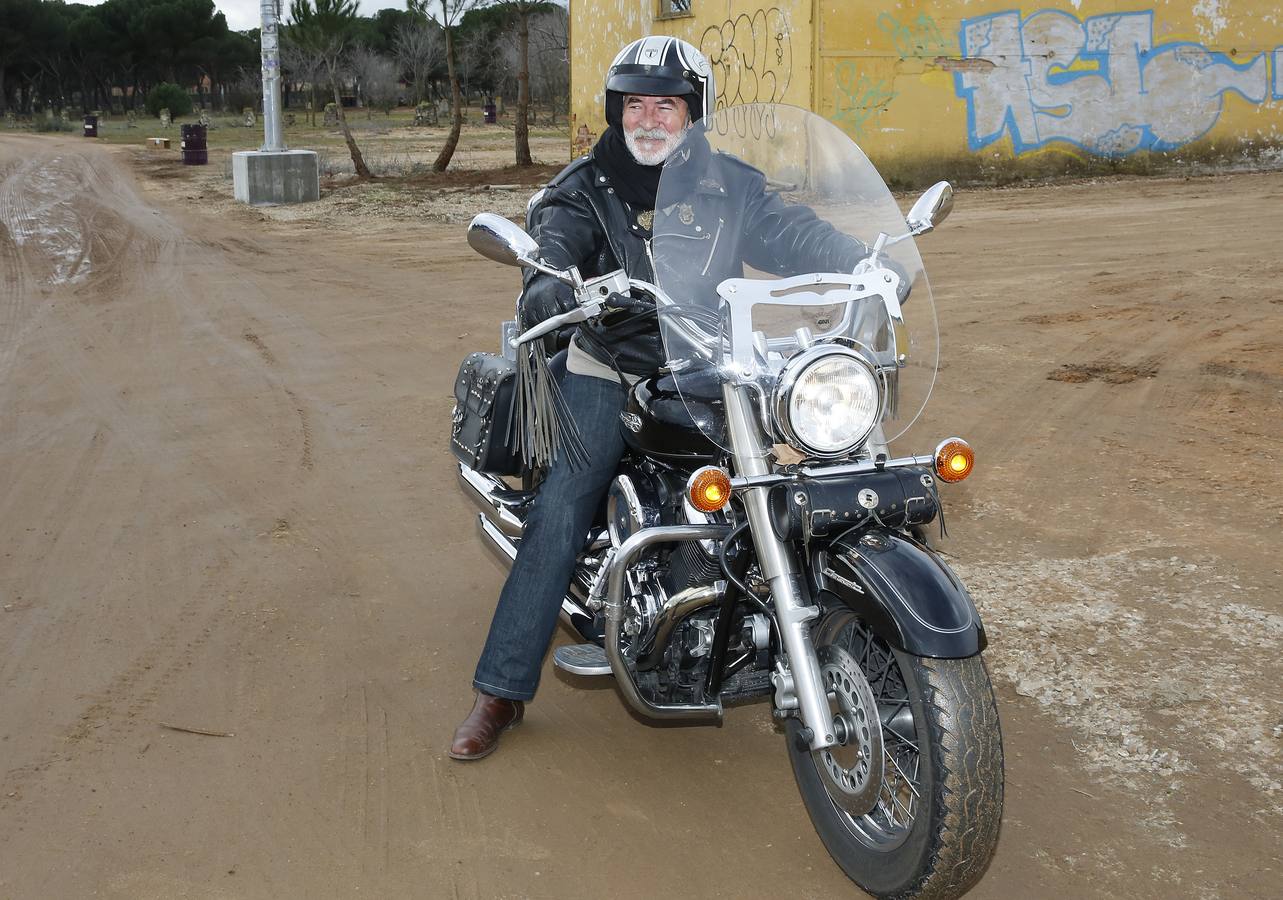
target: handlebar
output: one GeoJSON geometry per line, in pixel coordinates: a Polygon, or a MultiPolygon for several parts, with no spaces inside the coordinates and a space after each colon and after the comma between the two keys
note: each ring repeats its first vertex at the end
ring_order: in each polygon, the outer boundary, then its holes
{"type": "Polygon", "coordinates": [[[576,324],[598,316],[603,312],[605,300],[613,293],[626,293],[630,288],[631,283],[623,269],[583,282],[574,268],[563,274],[562,280],[573,287],[577,307],[566,312],[547,319],[510,340],[510,346],[515,348],[542,337],[567,325],[576,324]]]}
{"type": "MultiPolygon", "coordinates": [[[[654,283],[628,278],[624,270],[620,269],[581,284],[575,291],[577,307],[564,313],[549,318],[509,340],[510,346],[515,348],[536,340],[563,327],[592,319],[602,314],[606,298],[611,294],[638,291],[654,298],[657,305],[676,306],[676,302],[654,283]]],[[[707,361],[716,359],[710,343],[718,339],[712,335],[701,335],[693,330],[694,326],[686,324],[674,315],[668,318],[669,325],[683,334],[692,350],[707,361]]]]}
{"type": "MultiPolygon", "coordinates": [[[[893,348],[893,367],[904,366],[909,343],[896,290],[901,280],[898,273],[883,269],[876,288],[867,276],[880,269],[878,257],[886,236],[882,235],[870,257],[851,275],[816,273],[773,282],[761,282],[743,279],[729,279],[717,288],[726,302],[738,289],[750,304],[762,293],[777,295],[781,289],[803,288],[821,283],[845,285],[855,293],[864,294],[852,299],[881,298],[891,329],[893,348]]],[[[549,318],[511,339],[510,346],[517,348],[566,326],[580,323],[601,315],[610,294],[637,291],[653,297],[658,307],[679,307],[678,303],[653,283],[629,278],[623,268],[587,281],[581,280],[575,269],[560,274],[562,280],[573,286],[577,307],[549,318]]],[[[704,332],[688,317],[670,313],[666,318],[667,327],[681,335],[687,349],[707,362],[717,362],[727,348],[722,334],[704,332]]],[[[752,351],[751,307],[738,309],[732,304],[731,316],[740,326],[731,330],[734,335],[747,330],[747,337],[739,335],[730,354],[743,365],[752,351]]],[[[768,349],[784,351],[792,347],[798,338],[788,337],[768,341],[768,349]]],[[[850,309],[833,333],[844,331],[855,309],[850,309]]],[[[794,305],[810,302],[799,297],[792,297],[785,302],[794,305]]],[[[782,298],[773,295],[769,301],[779,303],[782,298]]]]}

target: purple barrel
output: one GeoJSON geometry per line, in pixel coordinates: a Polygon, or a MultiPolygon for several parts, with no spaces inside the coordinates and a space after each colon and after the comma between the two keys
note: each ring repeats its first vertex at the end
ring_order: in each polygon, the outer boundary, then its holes
{"type": "Polygon", "coordinates": [[[208,163],[207,137],[206,126],[199,124],[182,124],[180,128],[182,161],[184,165],[204,165],[208,163]]]}

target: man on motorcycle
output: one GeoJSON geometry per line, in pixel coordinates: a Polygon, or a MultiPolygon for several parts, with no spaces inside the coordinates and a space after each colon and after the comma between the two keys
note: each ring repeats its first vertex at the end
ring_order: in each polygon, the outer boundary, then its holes
{"type": "MultiPolygon", "coordinates": [[[[693,45],[675,38],[652,36],[630,43],[616,57],[606,76],[605,111],[608,127],[590,154],[573,162],[552,181],[530,215],[530,229],[544,263],[559,270],[576,266],[586,279],[622,268],[634,279],[655,281],[649,246],[657,215],[664,218],[667,233],[689,232],[689,252],[707,255],[702,274],[710,285],[741,274],[744,260],[763,271],[850,271],[869,251],[862,243],[833,229],[804,206],[786,206],[755,169],[728,157],[713,157],[701,135],[686,131],[714,106],[716,96],[709,63],[693,45]],[[686,203],[655,211],[660,175],[666,161],[689,184],[682,187],[715,198],[707,208],[722,209],[715,221],[700,222],[686,203]]],[[[625,448],[619,421],[628,386],[662,367],[665,357],[653,302],[615,296],[603,317],[581,324],[568,346],[560,389],[586,459],[575,461],[567,451],[556,455],[527,518],[516,558],[502,592],[472,684],[478,693],[472,711],[456,731],[448,755],[459,760],[480,759],[494,751],[501,733],[522,721],[525,702],[535,695],[541,668],[578,555],[625,448]]],[[[528,269],[520,306],[520,322],[525,329],[576,306],[571,288],[552,277],[528,269]]]]}

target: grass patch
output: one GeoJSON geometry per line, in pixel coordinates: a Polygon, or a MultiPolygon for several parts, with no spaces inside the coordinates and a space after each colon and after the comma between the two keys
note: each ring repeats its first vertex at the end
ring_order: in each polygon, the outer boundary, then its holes
{"type": "Polygon", "coordinates": [[[60,117],[54,117],[52,118],[42,118],[34,123],[34,130],[41,133],[66,133],[76,131],[76,126],[70,122],[60,117]]]}

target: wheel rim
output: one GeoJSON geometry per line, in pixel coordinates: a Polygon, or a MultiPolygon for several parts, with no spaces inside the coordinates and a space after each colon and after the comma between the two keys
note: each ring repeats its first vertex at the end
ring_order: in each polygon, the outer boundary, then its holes
{"type": "Polygon", "coordinates": [[[813,753],[813,758],[831,800],[849,816],[859,817],[875,809],[883,776],[884,749],[881,729],[877,721],[877,705],[871,689],[856,660],[840,646],[828,645],[818,651],[822,681],[829,697],[839,744],[813,753]]]}
{"type": "MultiPolygon", "coordinates": [[[[917,732],[905,678],[889,645],[871,632],[854,614],[843,611],[830,614],[816,631],[816,642],[823,672],[826,660],[850,659],[858,668],[876,706],[881,727],[877,742],[881,749],[881,780],[872,787],[877,794],[870,809],[860,814],[853,813],[849,797],[841,790],[834,790],[834,782],[818,752],[812,755],[822,782],[835,809],[846,828],[859,843],[876,852],[892,852],[908,838],[917,815],[923,788],[917,732]]],[[[839,695],[830,702],[842,705],[839,695]]]]}

